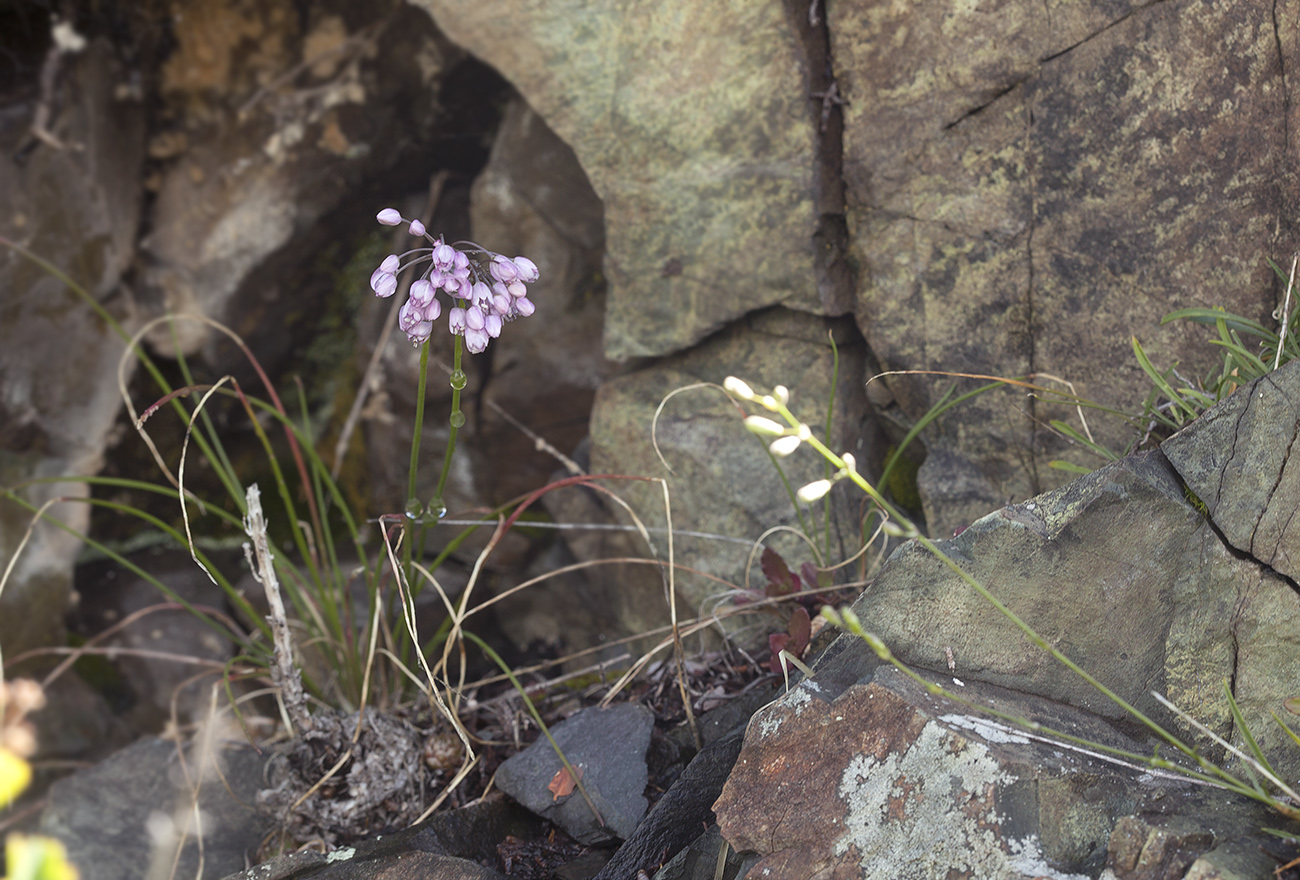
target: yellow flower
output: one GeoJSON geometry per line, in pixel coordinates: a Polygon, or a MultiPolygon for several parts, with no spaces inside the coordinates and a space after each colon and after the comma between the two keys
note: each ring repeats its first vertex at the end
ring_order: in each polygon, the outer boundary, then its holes
{"type": "Polygon", "coordinates": [[[0,806],[7,806],[27,787],[31,778],[31,770],[29,764],[12,751],[0,746],[0,806]]]}
{"type": "Polygon", "coordinates": [[[78,880],[78,872],[67,860],[66,851],[62,843],[51,838],[25,835],[15,833],[8,836],[6,843],[5,864],[8,880],[78,880]]]}

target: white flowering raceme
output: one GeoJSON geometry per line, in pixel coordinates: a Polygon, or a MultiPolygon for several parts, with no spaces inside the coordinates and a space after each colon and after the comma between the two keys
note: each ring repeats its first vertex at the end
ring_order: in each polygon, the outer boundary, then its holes
{"type": "Polygon", "coordinates": [[[535,263],[523,256],[511,258],[489,251],[471,242],[457,242],[457,248],[429,235],[420,220],[407,220],[394,208],[386,208],[378,213],[376,219],[381,225],[396,226],[406,222],[411,235],[425,238],[431,246],[412,249],[400,255],[388,255],[371,276],[370,286],[378,297],[389,297],[397,290],[397,275],[406,268],[427,263],[421,277],[412,283],[408,300],[399,311],[399,326],[417,346],[428,340],[443,308],[436,295],[439,289],[453,300],[447,320],[450,332],[464,337],[466,349],[472,353],[483,352],[491,339],[499,336],[504,323],[534,314],[536,306],[528,299],[526,285],[538,280],[539,271],[535,263]]]}

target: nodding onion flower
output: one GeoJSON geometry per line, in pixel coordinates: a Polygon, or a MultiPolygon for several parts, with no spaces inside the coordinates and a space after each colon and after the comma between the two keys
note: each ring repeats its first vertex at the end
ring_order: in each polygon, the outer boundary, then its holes
{"type": "Polygon", "coordinates": [[[433,325],[442,313],[442,306],[436,295],[440,289],[453,301],[447,317],[450,332],[464,337],[467,350],[474,354],[484,351],[491,339],[499,337],[504,323],[534,314],[536,306],[528,297],[526,285],[536,281],[540,275],[537,266],[526,257],[507,258],[471,242],[457,242],[455,247],[429,235],[420,220],[406,220],[396,209],[387,208],[379,212],[376,218],[381,225],[396,226],[407,222],[409,234],[426,239],[429,246],[411,249],[402,254],[387,256],[371,276],[370,285],[376,296],[387,298],[397,290],[397,274],[408,268],[427,263],[419,278],[411,284],[409,298],[399,312],[399,325],[416,347],[429,339],[433,325]]]}

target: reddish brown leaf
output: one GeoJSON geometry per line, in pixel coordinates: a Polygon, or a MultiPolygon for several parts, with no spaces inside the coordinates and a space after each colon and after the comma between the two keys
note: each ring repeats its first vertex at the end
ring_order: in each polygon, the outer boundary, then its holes
{"type": "Polygon", "coordinates": [[[811,620],[808,611],[802,607],[797,607],[792,614],[788,628],[789,642],[786,648],[787,652],[796,657],[801,658],[811,639],[811,620]]]}
{"type": "Polygon", "coordinates": [[[793,574],[780,554],[770,548],[764,548],[761,558],[761,569],[769,582],[766,592],[768,596],[776,596],[785,595],[792,592],[798,592],[801,588],[801,584],[797,575],[793,574]]]}
{"type": "Polygon", "coordinates": [[[781,632],[769,634],[769,645],[771,653],[771,657],[769,661],[769,668],[775,674],[782,675],[782,665],[780,655],[781,650],[787,648],[790,637],[788,633],[781,632]]]}

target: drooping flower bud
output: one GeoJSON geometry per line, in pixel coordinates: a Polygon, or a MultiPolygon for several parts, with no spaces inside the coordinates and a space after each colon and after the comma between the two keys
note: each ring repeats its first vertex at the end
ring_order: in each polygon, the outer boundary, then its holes
{"type": "Polygon", "coordinates": [[[391,296],[395,292],[397,285],[397,281],[395,275],[380,268],[373,272],[370,281],[370,285],[376,296],[384,298],[391,296]]]}
{"type": "Polygon", "coordinates": [[[725,390],[743,399],[752,400],[755,396],[753,391],[748,384],[733,376],[729,376],[724,381],[723,386],[725,390]]]}
{"type": "Polygon", "coordinates": [[[433,326],[432,322],[425,321],[415,324],[407,333],[408,337],[414,346],[419,346],[428,340],[431,335],[433,326]]]}
{"type": "Polygon", "coordinates": [[[412,283],[410,290],[410,300],[415,302],[424,307],[434,300],[435,294],[435,289],[432,283],[426,279],[420,279],[412,283]]]}
{"type": "Polygon", "coordinates": [[[410,222],[409,229],[409,233],[414,236],[424,236],[426,233],[426,229],[423,223],[420,220],[416,219],[410,222]]]}
{"type": "Polygon", "coordinates": [[[787,435],[778,438],[769,445],[769,449],[776,457],[785,457],[796,451],[801,444],[801,439],[796,435],[787,435]]]}
{"type": "Polygon", "coordinates": [[[747,429],[753,433],[765,436],[780,436],[784,434],[785,430],[783,426],[773,420],[760,416],[750,416],[744,419],[744,424],[747,429]]]}
{"type": "Polygon", "coordinates": [[[391,226],[399,225],[403,220],[402,216],[396,209],[390,208],[385,208],[379,212],[376,216],[377,221],[382,225],[391,226]]]}
{"type": "Polygon", "coordinates": [[[538,280],[540,274],[538,268],[534,262],[523,256],[517,256],[512,261],[517,269],[521,280],[527,283],[532,283],[538,280]]]}
{"type": "Polygon", "coordinates": [[[507,283],[513,281],[520,275],[517,267],[510,259],[499,256],[493,259],[490,269],[491,275],[498,280],[507,283]]]}
{"type": "Polygon", "coordinates": [[[796,496],[801,502],[810,503],[819,499],[826,495],[832,486],[832,480],[821,479],[810,483],[802,487],[797,491],[796,496]]]}

